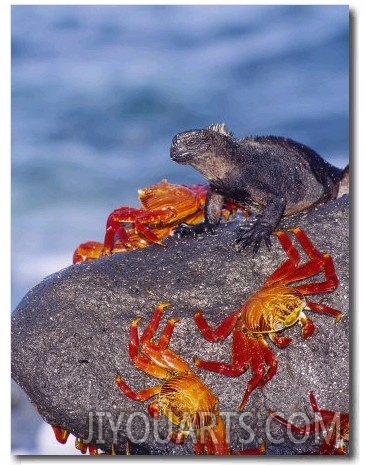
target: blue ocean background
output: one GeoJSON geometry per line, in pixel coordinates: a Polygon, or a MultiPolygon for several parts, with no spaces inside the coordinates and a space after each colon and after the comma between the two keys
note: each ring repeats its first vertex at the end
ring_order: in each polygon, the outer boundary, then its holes
{"type": "MultiPolygon", "coordinates": [[[[273,6],[221,5],[187,6],[12,6],[12,311],[29,290],[46,276],[71,264],[73,251],[79,243],[89,240],[103,240],[106,219],[110,211],[120,205],[138,206],[137,189],[164,179],[178,183],[203,183],[202,177],[191,168],[177,165],[169,157],[170,142],[175,134],[185,130],[205,127],[214,122],[225,122],[236,137],[271,134],[289,137],[308,145],[334,165],[344,167],[349,159],[349,11],[347,6],[273,6]]],[[[68,446],[58,446],[50,431],[28,402],[25,394],[14,383],[12,390],[12,453],[35,454],[52,454],[73,453],[72,443],[68,446]]]]}

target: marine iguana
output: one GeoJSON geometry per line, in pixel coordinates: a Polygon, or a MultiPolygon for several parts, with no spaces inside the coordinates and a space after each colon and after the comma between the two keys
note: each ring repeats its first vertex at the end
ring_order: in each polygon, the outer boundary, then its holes
{"type": "Polygon", "coordinates": [[[253,243],[253,252],[257,253],[262,239],[270,249],[270,235],[276,228],[282,217],[303,211],[336,198],[343,178],[348,177],[348,167],[343,170],[331,165],[313,150],[305,145],[287,138],[271,136],[251,136],[239,139],[233,137],[224,124],[213,123],[207,129],[191,130],[180,133],[173,138],[170,153],[171,159],[182,165],[190,165],[201,173],[209,181],[209,189],[205,206],[205,220],[196,226],[180,225],[174,232],[179,235],[195,234],[207,231],[213,232],[220,221],[221,209],[225,198],[229,198],[254,213],[260,212],[260,216],[254,216],[237,229],[236,243],[239,249],[244,248],[253,243]]]}

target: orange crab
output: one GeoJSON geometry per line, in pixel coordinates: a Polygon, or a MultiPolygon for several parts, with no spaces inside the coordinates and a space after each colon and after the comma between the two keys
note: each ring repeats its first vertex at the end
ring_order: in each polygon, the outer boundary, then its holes
{"type": "Polygon", "coordinates": [[[290,338],[278,333],[298,322],[302,325],[302,334],[305,339],[311,336],[314,330],[314,325],[302,310],[306,309],[334,317],[338,322],[342,315],[340,311],[323,304],[310,302],[305,296],[309,295],[334,291],[338,285],[338,279],[335,273],[333,262],[329,254],[320,253],[301,229],[297,228],[292,230],[309,259],[305,263],[300,265],[300,256],[290,239],[289,235],[281,231],[275,233],[288,257],[271,275],[266,281],[261,288],[248,298],[240,309],[231,314],[215,329],[211,328],[200,312],[196,313],[194,320],[205,339],[211,342],[224,341],[233,331],[232,359],[231,363],[226,363],[214,361],[205,361],[195,358],[195,366],[223,374],[227,376],[238,376],[242,374],[250,367],[253,374],[247,385],[239,410],[243,410],[250,394],[257,387],[262,388],[275,375],[277,368],[277,359],[266,341],[266,335],[270,338],[272,342],[281,348],[285,347],[291,342],[290,338]],[[325,275],[325,280],[320,282],[289,286],[293,283],[317,275],[323,271],[325,275]]]}
{"type": "Polygon", "coordinates": [[[73,264],[79,263],[85,261],[90,261],[94,260],[103,256],[104,250],[104,244],[100,242],[94,241],[88,241],[84,243],[81,243],[73,253],[73,264]]]}
{"type": "MultiPolygon", "coordinates": [[[[94,445],[85,443],[76,437],[75,442],[75,448],[79,450],[83,454],[89,453],[89,455],[116,455],[115,452],[113,444],[112,446],[111,453],[100,452],[98,448],[94,445]]],[[[71,433],[67,430],[55,425],[51,425],[55,436],[56,440],[62,444],[66,444],[67,441],[70,434],[71,433]]]]}
{"type": "MultiPolygon", "coordinates": [[[[164,179],[154,185],[138,190],[139,200],[142,208],[120,207],[112,211],[107,220],[104,243],[91,241],[80,244],[73,254],[73,263],[91,260],[114,253],[143,248],[154,243],[164,245],[162,240],[170,235],[171,231],[182,222],[189,224],[196,224],[202,222],[204,215],[204,208],[208,185],[183,185],[169,183],[164,179]]],[[[239,209],[246,215],[245,210],[227,199],[221,214],[226,220],[232,214],[236,213],[239,209]]]]}
{"type": "MultiPolygon", "coordinates": [[[[226,438],[226,429],[218,408],[218,399],[209,389],[192,371],[188,364],[168,347],[173,330],[178,319],[173,318],[168,321],[158,341],[154,343],[152,339],[158,328],[163,311],[170,303],[161,303],[156,308],[150,322],[139,338],[138,331],[138,324],[140,317],[133,320],[130,329],[129,353],[134,365],[145,373],[160,379],[164,380],[163,384],[151,387],[135,392],[117,374],[116,381],[123,394],[136,401],[145,401],[154,396],[159,397],[148,406],[149,414],[156,419],[163,413],[178,429],[170,434],[170,440],[178,444],[182,444],[190,432],[195,432],[194,454],[227,455],[231,453],[226,438]]],[[[247,455],[264,453],[263,443],[260,447],[236,453],[247,455]]]]}
{"type": "Polygon", "coordinates": [[[194,224],[201,221],[203,217],[203,208],[207,192],[207,186],[201,185],[186,186],[184,185],[170,184],[165,179],[154,185],[138,190],[139,198],[142,208],[138,209],[129,207],[121,207],[113,211],[107,219],[106,232],[104,242],[105,249],[112,251],[116,237],[121,241],[123,245],[129,247],[131,243],[127,230],[129,225],[135,232],[150,243],[156,243],[163,245],[161,239],[168,236],[173,228],[183,219],[185,222],[194,224]]]}
{"type": "Polygon", "coordinates": [[[104,242],[88,241],[79,245],[73,255],[73,263],[92,260],[113,253],[142,248],[154,243],[165,245],[160,241],[169,235],[172,229],[183,220],[189,224],[193,224],[203,221],[203,209],[207,192],[207,185],[196,185],[188,186],[169,183],[164,179],[157,184],[138,190],[139,200],[142,208],[120,207],[112,211],[107,220],[104,242]]]}
{"type": "Polygon", "coordinates": [[[314,422],[301,426],[296,426],[271,410],[270,413],[271,417],[288,428],[291,432],[302,436],[306,435],[307,436],[320,433],[321,432],[324,436],[318,451],[311,453],[311,455],[342,455],[346,454],[347,450],[346,442],[349,442],[349,413],[336,412],[329,410],[319,409],[313,392],[311,390],[309,393],[311,407],[317,418],[314,422]],[[329,431],[325,434],[326,428],[329,431]]]}
{"type": "Polygon", "coordinates": [[[108,250],[102,242],[92,241],[88,241],[79,245],[73,254],[73,264],[90,261],[116,253],[123,252],[134,249],[143,248],[151,244],[152,243],[136,233],[135,233],[133,229],[129,229],[125,231],[127,235],[128,241],[124,245],[118,238],[114,243],[112,251],[108,250]]]}

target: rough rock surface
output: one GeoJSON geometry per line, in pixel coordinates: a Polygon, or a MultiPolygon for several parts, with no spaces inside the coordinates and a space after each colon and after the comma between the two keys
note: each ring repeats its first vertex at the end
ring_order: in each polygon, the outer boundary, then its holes
{"type": "Polygon", "coordinates": [[[285,331],[294,339],[286,349],[280,349],[270,343],[279,361],[277,375],[262,389],[256,389],[250,397],[243,414],[239,414],[238,407],[247,383],[251,376],[250,370],[238,377],[233,378],[193,368],[193,355],[208,360],[230,361],[231,336],[224,342],[213,344],[203,339],[193,321],[193,315],[199,308],[213,326],[221,322],[226,315],[238,308],[250,294],[256,290],[286,256],[274,236],[271,252],[263,246],[255,257],[250,248],[240,253],[233,248],[234,230],[239,220],[233,220],[219,228],[215,235],[203,235],[198,240],[169,238],[166,247],[156,246],[68,267],[44,279],[25,296],[12,315],[12,375],[47,422],[68,429],[76,436],[86,439],[93,432],[93,442],[103,449],[110,450],[112,441],[117,438],[116,452],[124,453],[127,440],[131,443],[132,454],[193,454],[190,437],[183,446],[166,441],[167,423],[164,419],[154,420],[147,414],[148,402],[136,402],[125,397],[114,382],[117,372],[135,390],[162,383],[132,366],[128,353],[129,324],[137,315],[141,316],[140,327],[144,328],[157,304],[169,300],[173,305],[166,309],[163,321],[173,316],[181,319],[174,330],[170,347],[186,360],[220,400],[220,410],[225,412],[232,450],[252,447],[264,439],[267,454],[299,454],[317,449],[311,438],[300,441],[289,434],[285,428],[269,419],[268,409],[275,410],[287,418],[300,411],[299,421],[311,412],[307,391],[314,390],[320,408],[342,412],[349,411],[349,214],[348,195],[304,214],[291,217],[281,223],[281,228],[301,226],[319,249],[332,255],[340,282],[337,290],[328,294],[310,296],[309,300],[323,303],[343,311],[344,317],[336,325],[333,318],[308,311],[316,327],[313,336],[306,341],[302,339],[299,324],[285,331]]]}

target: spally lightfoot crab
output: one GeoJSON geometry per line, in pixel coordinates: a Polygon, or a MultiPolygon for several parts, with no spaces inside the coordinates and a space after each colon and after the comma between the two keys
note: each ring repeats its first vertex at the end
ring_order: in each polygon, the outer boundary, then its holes
{"type": "MultiPolygon", "coordinates": [[[[77,438],[75,440],[75,448],[83,454],[89,453],[89,455],[116,455],[115,450],[113,444],[110,453],[100,451],[100,450],[96,445],[84,443],[81,439],[77,438]]],[[[60,443],[65,445],[71,433],[67,430],[55,425],[51,425],[56,439],[60,443]]],[[[125,454],[128,455],[130,454],[125,454]]]]}
{"type": "Polygon", "coordinates": [[[233,336],[231,362],[227,363],[219,361],[206,361],[195,357],[194,361],[196,366],[206,370],[217,372],[227,376],[235,377],[241,375],[250,367],[253,375],[248,384],[238,410],[243,410],[250,395],[255,388],[263,388],[277,372],[277,359],[267,342],[267,337],[276,345],[281,348],[285,347],[291,342],[290,338],[283,335],[282,331],[299,322],[302,328],[302,334],[305,339],[311,336],[314,330],[314,325],[303,311],[308,310],[333,317],[338,322],[342,316],[341,311],[332,308],[322,303],[315,303],[308,300],[306,296],[314,294],[330,292],[336,289],[338,285],[338,280],[331,255],[320,252],[315,248],[303,230],[296,228],[290,230],[296,237],[307,257],[307,261],[300,265],[300,254],[293,244],[288,234],[282,231],[274,232],[288,257],[265,282],[262,287],[248,298],[240,308],[225,318],[221,324],[215,329],[211,328],[200,312],[196,313],[194,319],[200,331],[206,340],[213,342],[223,341],[233,332],[233,336]],[[319,282],[291,285],[305,279],[315,276],[324,272],[325,279],[319,282]]]}
{"type": "MultiPolygon", "coordinates": [[[[168,347],[177,319],[175,318],[168,320],[157,342],[152,339],[157,331],[163,311],[170,303],[161,303],[156,307],[150,322],[139,338],[138,331],[139,318],[134,319],[130,328],[129,355],[134,365],[144,372],[156,378],[163,380],[161,384],[134,392],[118,374],[116,378],[116,382],[123,393],[128,397],[136,401],[145,401],[157,395],[157,399],[149,404],[148,409],[151,416],[156,419],[161,415],[165,415],[177,429],[168,436],[173,443],[182,444],[191,432],[194,437],[194,454],[227,455],[232,453],[226,438],[226,430],[224,422],[220,414],[218,399],[210,390],[203,381],[199,379],[184,360],[168,347]]],[[[264,442],[259,447],[251,449],[234,452],[234,454],[250,455],[264,453],[264,442]]]]}
{"type": "Polygon", "coordinates": [[[343,455],[347,453],[347,444],[349,440],[349,412],[337,412],[323,409],[319,409],[314,393],[311,391],[309,392],[310,404],[316,418],[311,423],[307,423],[299,427],[276,413],[277,412],[269,411],[272,418],[289,429],[294,434],[303,437],[313,435],[321,435],[322,437],[320,446],[318,450],[309,455],[343,455]]]}
{"type": "Polygon", "coordinates": [[[203,185],[198,185],[188,186],[168,183],[167,180],[163,180],[157,184],[138,190],[139,200],[142,206],[141,210],[129,207],[121,207],[113,211],[109,216],[107,220],[105,240],[104,245],[108,250],[112,250],[116,237],[127,247],[130,243],[127,231],[129,225],[135,232],[151,243],[157,243],[162,245],[161,239],[169,235],[171,230],[182,220],[194,223],[202,220],[203,214],[202,208],[204,204],[207,191],[207,187],[203,185]]]}
{"type": "MultiPolygon", "coordinates": [[[[142,208],[135,208],[123,206],[112,211],[107,220],[104,242],[88,241],[79,245],[73,256],[73,263],[91,260],[114,253],[143,248],[154,243],[164,245],[162,240],[170,235],[173,230],[180,224],[192,225],[200,223],[204,216],[204,206],[209,185],[195,185],[173,184],[164,179],[158,183],[138,190],[138,197],[142,208]]],[[[235,214],[239,210],[246,214],[245,210],[227,199],[222,208],[221,215],[227,220],[231,214],[235,214]]]]}
{"type": "Polygon", "coordinates": [[[142,248],[154,243],[162,244],[162,239],[168,236],[173,228],[181,221],[191,223],[200,222],[203,217],[203,207],[208,187],[204,185],[195,185],[189,186],[169,183],[164,179],[158,183],[138,190],[138,198],[142,208],[135,208],[124,206],[118,207],[109,214],[106,224],[104,243],[91,241],[80,244],[74,253],[73,263],[91,260],[113,253],[142,248]]]}

